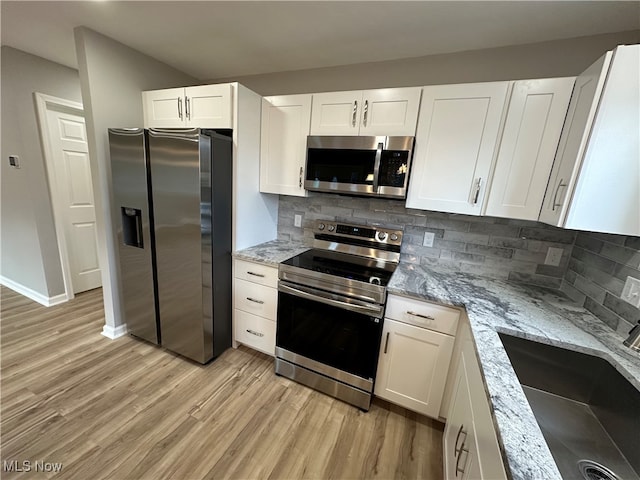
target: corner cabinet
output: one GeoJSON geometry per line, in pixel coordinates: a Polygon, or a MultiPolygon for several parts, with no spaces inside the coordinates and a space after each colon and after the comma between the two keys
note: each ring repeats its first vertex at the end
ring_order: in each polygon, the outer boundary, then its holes
{"type": "Polygon", "coordinates": [[[375,136],[415,136],[421,92],[420,86],[410,88],[395,88],[355,91],[319,93],[313,95],[311,126],[310,135],[352,135],[375,136]]]}
{"type": "Polygon", "coordinates": [[[406,204],[410,208],[476,215],[480,215],[493,160],[510,82],[490,82],[486,83],[431,86],[423,87],[414,157],[406,204]]]}
{"type": "Polygon", "coordinates": [[[304,187],[304,174],[306,154],[306,144],[310,129],[312,95],[294,95],[265,97],[262,101],[260,163],[260,192],[298,196],[308,196],[304,187]]]}
{"type": "Polygon", "coordinates": [[[577,78],[539,219],[543,222],[566,228],[636,236],[640,235],[640,113],[640,45],[619,46],[612,52],[608,52],[577,78]]]}
{"type": "Polygon", "coordinates": [[[500,449],[494,428],[489,405],[476,355],[468,321],[464,318],[460,329],[459,340],[461,344],[458,368],[456,372],[450,405],[443,437],[444,478],[448,480],[466,479],[475,480],[501,480],[507,478],[500,449]]]}
{"type": "Polygon", "coordinates": [[[277,267],[235,259],[234,264],[233,295],[233,333],[234,345],[240,343],[274,357],[275,351],[276,318],[277,310],[277,291],[278,271],[277,267]]]}
{"type": "Polygon", "coordinates": [[[389,295],[387,302],[374,394],[379,397],[409,409],[434,418],[438,418],[449,368],[460,312],[455,309],[413,299],[389,295]]]}
{"type": "Polygon", "coordinates": [[[546,79],[524,80],[514,82],[498,152],[494,173],[491,181],[485,214],[490,216],[532,220],[537,220],[543,201],[544,194],[551,170],[576,77],[546,79]]]}
{"type": "Polygon", "coordinates": [[[145,128],[186,128],[188,127],[233,129],[232,108],[232,84],[216,84],[212,85],[195,86],[142,92],[145,128]]]}

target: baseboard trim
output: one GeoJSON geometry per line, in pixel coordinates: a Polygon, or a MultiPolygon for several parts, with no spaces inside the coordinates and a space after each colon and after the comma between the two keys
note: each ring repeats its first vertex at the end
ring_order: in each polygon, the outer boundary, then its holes
{"type": "Polygon", "coordinates": [[[110,339],[116,339],[127,334],[127,328],[125,324],[115,327],[105,324],[101,333],[104,336],[110,339]]]}
{"type": "Polygon", "coordinates": [[[65,293],[49,297],[19,283],[0,275],[0,284],[44,306],[48,307],[60,304],[69,300],[65,293]]]}

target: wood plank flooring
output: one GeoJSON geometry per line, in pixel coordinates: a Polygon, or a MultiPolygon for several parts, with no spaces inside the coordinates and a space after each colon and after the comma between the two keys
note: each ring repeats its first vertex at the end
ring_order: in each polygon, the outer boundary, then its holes
{"type": "Polygon", "coordinates": [[[405,478],[442,479],[442,424],[376,399],[368,413],[283,378],[274,375],[272,358],[243,347],[229,350],[208,366],[201,366],[129,336],[110,341],[100,334],[104,321],[101,289],[85,292],[66,304],[46,308],[1,286],[0,334],[1,478],[120,479],[401,479],[405,478]],[[36,462],[62,463],[60,472],[35,472],[36,462]],[[12,460],[22,469],[29,460],[31,471],[7,471],[12,460]]]}

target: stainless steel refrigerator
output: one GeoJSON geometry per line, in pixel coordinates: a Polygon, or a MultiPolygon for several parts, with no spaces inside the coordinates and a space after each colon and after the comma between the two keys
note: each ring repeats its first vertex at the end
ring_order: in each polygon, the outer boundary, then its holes
{"type": "Polygon", "coordinates": [[[115,214],[120,263],[121,292],[127,329],[131,334],[204,364],[231,346],[231,253],[232,219],[232,140],[229,132],[200,129],[114,129],[109,129],[109,137],[115,214]]]}

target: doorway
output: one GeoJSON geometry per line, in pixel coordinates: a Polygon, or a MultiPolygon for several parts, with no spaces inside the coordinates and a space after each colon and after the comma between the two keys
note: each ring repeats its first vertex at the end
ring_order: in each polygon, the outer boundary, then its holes
{"type": "Polygon", "coordinates": [[[102,286],[98,252],[95,205],[83,106],[79,103],[42,94],[35,93],[36,105],[54,215],[54,220],[67,299],[72,299],[75,294],[102,286]]]}

